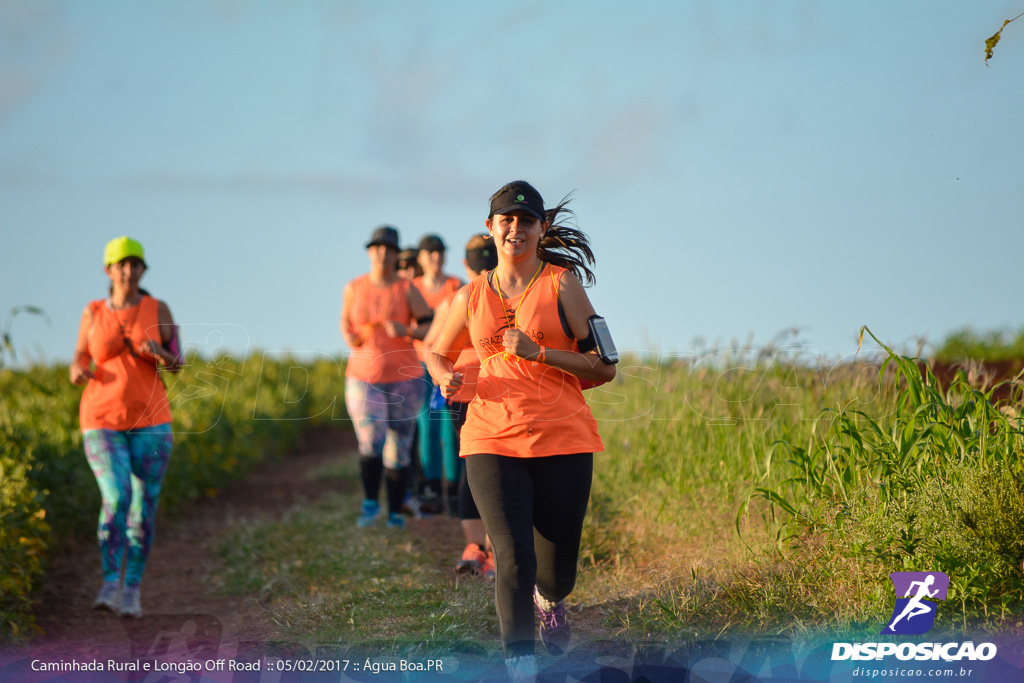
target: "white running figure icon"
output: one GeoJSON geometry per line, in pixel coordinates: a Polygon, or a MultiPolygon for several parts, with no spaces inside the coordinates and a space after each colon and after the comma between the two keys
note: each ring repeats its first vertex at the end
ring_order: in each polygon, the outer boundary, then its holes
{"type": "Polygon", "coordinates": [[[913,591],[915,586],[919,586],[917,592],[909,601],[902,612],[889,625],[889,630],[894,632],[894,627],[905,615],[908,621],[915,616],[931,612],[931,608],[921,602],[924,597],[934,597],[939,591],[938,587],[933,591],[929,591],[929,587],[933,585],[935,581],[934,575],[929,574],[924,581],[917,581],[911,582],[904,597],[910,597],[913,591]]]}

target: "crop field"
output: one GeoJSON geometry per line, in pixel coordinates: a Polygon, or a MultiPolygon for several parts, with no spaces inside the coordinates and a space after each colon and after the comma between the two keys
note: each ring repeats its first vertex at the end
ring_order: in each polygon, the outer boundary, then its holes
{"type": "MultiPolygon", "coordinates": [[[[66,365],[16,370],[0,368],[0,558],[0,639],[30,635],[33,624],[28,612],[47,563],[48,549],[69,537],[94,535],[100,494],[87,463],[78,426],[78,405],[82,389],[69,383],[66,365]]],[[[224,356],[212,359],[192,358],[182,373],[165,378],[174,417],[175,447],[161,495],[161,515],[173,515],[187,501],[216,494],[224,485],[267,457],[281,456],[293,447],[306,424],[346,413],[340,395],[342,366],[332,360],[304,365],[284,359],[274,360],[254,354],[243,360],[224,356]]]]}
{"type": "MultiPolygon", "coordinates": [[[[712,638],[750,633],[811,638],[832,633],[875,633],[893,608],[887,575],[894,571],[946,571],[951,581],[936,629],[1021,630],[1024,611],[1024,471],[1019,379],[984,380],[966,369],[940,381],[924,364],[889,351],[867,332],[859,358],[830,364],[795,346],[625,359],[614,382],[588,393],[606,448],[596,459],[595,482],[583,542],[579,583],[570,600],[595,614],[607,631],[627,640],[712,638]]],[[[454,586],[410,546],[401,553],[409,562],[383,564],[374,542],[345,540],[360,551],[341,559],[302,545],[348,533],[356,500],[328,498],[276,521],[240,529],[220,541],[225,573],[224,590],[259,594],[284,638],[310,642],[369,641],[386,629],[398,649],[414,638],[435,648],[463,646],[493,629],[486,590],[454,586]],[[376,596],[354,605],[348,595],[376,596]]],[[[0,372],[0,551],[7,560],[0,571],[0,620],[5,638],[24,638],[33,629],[28,609],[46,565],[47,549],[72,535],[90,535],[99,498],[76,431],[79,389],[67,383],[65,367],[0,372]]],[[[211,495],[262,459],[287,453],[305,427],[332,419],[345,425],[340,362],[303,363],[253,356],[246,359],[195,360],[169,388],[175,417],[176,445],[161,512],[172,516],[184,501],[211,495]]],[[[345,460],[330,476],[355,477],[354,463],[345,460]]]]}

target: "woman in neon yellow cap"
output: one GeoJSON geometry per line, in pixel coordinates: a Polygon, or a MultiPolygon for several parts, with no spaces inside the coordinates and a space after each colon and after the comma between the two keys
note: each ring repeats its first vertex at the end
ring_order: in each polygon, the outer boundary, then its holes
{"type": "Polygon", "coordinates": [[[165,302],[154,299],[138,285],[146,269],[144,250],[140,242],[124,236],[109,241],[104,252],[104,268],[110,281],[109,296],[89,302],[83,312],[74,356],[69,370],[72,383],[86,386],[80,402],[80,419],[86,455],[103,497],[98,526],[104,583],[93,607],[136,617],[142,616],[139,586],[152,542],[156,509],[173,442],[169,402],[158,370],[177,371],[181,362],[175,323],[165,302]],[[127,561],[121,562],[127,549],[127,561]],[[125,579],[121,584],[122,565],[125,579]]]}

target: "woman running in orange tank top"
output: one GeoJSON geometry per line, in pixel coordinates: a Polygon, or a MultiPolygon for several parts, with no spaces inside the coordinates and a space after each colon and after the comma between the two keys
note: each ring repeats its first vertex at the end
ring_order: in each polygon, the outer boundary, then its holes
{"type": "Polygon", "coordinates": [[[74,355],[69,371],[72,383],[85,386],[79,409],[85,453],[100,490],[102,502],[97,532],[105,581],[92,607],[141,618],[140,584],[154,536],[156,510],[173,443],[170,408],[159,370],[177,371],[181,361],[176,328],[168,306],[138,287],[147,268],[142,244],[124,235],[107,243],[104,254],[104,267],[110,282],[109,297],[91,302],[83,311],[74,355]]]}
{"type": "MultiPolygon", "coordinates": [[[[456,565],[456,573],[477,574],[490,582],[495,578],[494,559],[485,528],[468,483],[465,466],[458,470],[457,508],[466,545],[456,565]]],[[[448,411],[455,434],[455,460],[457,460],[458,446],[469,403],[475,396],[480,367],[479,359],[471,343],[460,352],[453,369],[462,375],[463,383],[460,391],[448,398],[448,411]]],[[[497,254],[489,234],[476,234],[466,243],[463,263],[468,278],[472,280],[497,266],[497,254]]],[[[434,320],[423,342],[430,348],[440,333],[454,297],[454,293],[435,308],[434,320]]],[[[448,452],[445,456],[447,469],[448,452]]]]}
{"type": "Polygon", "coordinates": [[[595,421],[582,398],[580,380],[609,381],[616,375],[612,360],[593,349],[589,318],[596,315],[578,277],[593,283],[593,257],[586,234],[557,220],[569,212],[565,201],[546,211],[540,193],[524,180],[508,184],[492,196],[486,226],[498,252],[498,267],[461,289],[454,299],[428,364],[432,375],[447,397],[456,394],[464,377],[454,370],[454,362],[465,345],[471,341],[482,360],[477,395],[471,403],[461,438],[469,482],[494,549],[497,573],[495,597],[506,661],[512,680],[528,680],[536,675],[534,624],[540,620],[540,639],[550,653],[564,652],[570,639],[563,601],[574,587],[582,528],[590,493],[594,451],[603,450],[595,421]]]}
{"type": "MultiPolygon", "coordinates": [[[[414,345],[424,366],[425,385],[424,408],[420,411],[417,423],[417,439],[419,463],[422,477],[417,486],[420,511],[432,514],[443,513],[450,495],[454,492],[457,481],[452,478],[456,473],[451,471],[451,461],[457,459],[452,442],[454,438],[448,414],[425,367],[430,348],[423,342],[416,341],[414,345]]],[[[435,234],[426,234],[419,240],[417,261],[423,274],[413,279],[413,283],[433,311],[449,299],[465,284],[459,279],[444,272],[446,247],[441,237],[435,234]]]]}
{"type": "Polygon", "coordinates": [[[388,507],[388,527],[405,528],[402,505],[406,488],[416,418],[425,392],[422,365],[413,346],[413,338],[422,338],[428,328],[416,322],[428,322],[431,311],[417,289],[407,280],[399,278],[396,271],[399,248],[398,231],[389,225],[375,229],[366,247],[370,262],[369,273],[349,281],[344,292],[340,330],[351,351],[345,371],[345,402],[359,443],[360,468],[364,497],[356,523],[358,527],[367,527],[376,523],[380,516],[379,491],[382,479],[386,480],[388,507]]]}

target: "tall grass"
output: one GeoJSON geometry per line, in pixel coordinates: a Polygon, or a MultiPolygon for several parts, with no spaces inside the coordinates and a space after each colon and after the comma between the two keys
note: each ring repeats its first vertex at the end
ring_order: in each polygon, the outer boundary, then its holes
{"type": "Polygon", "coordinates": [[[887,573],[898,570],[942,570],[951,575],[950,605],[940,617],[944,624],[998,629],[1013,625],[1023,606],[1024,508],[1020,506],[1021,432],[1018,389],[1012,404],[996,404],[992,394],[969,386],[963,374],[949,387],[941,387],[931,373],[879,343],[884,354],[876,360],[822,367],[795,355],[733,353],[666,361],[629,362],[611,389],[591,395],[608,451],[599,460],[592,515],[585,543],[594,571],[581,582],[589,600],[622,600],[621,626],[631,634],[705,635],[744,630],[788,634],[835,630],[877,629],[892,605],[887,573]]]}

